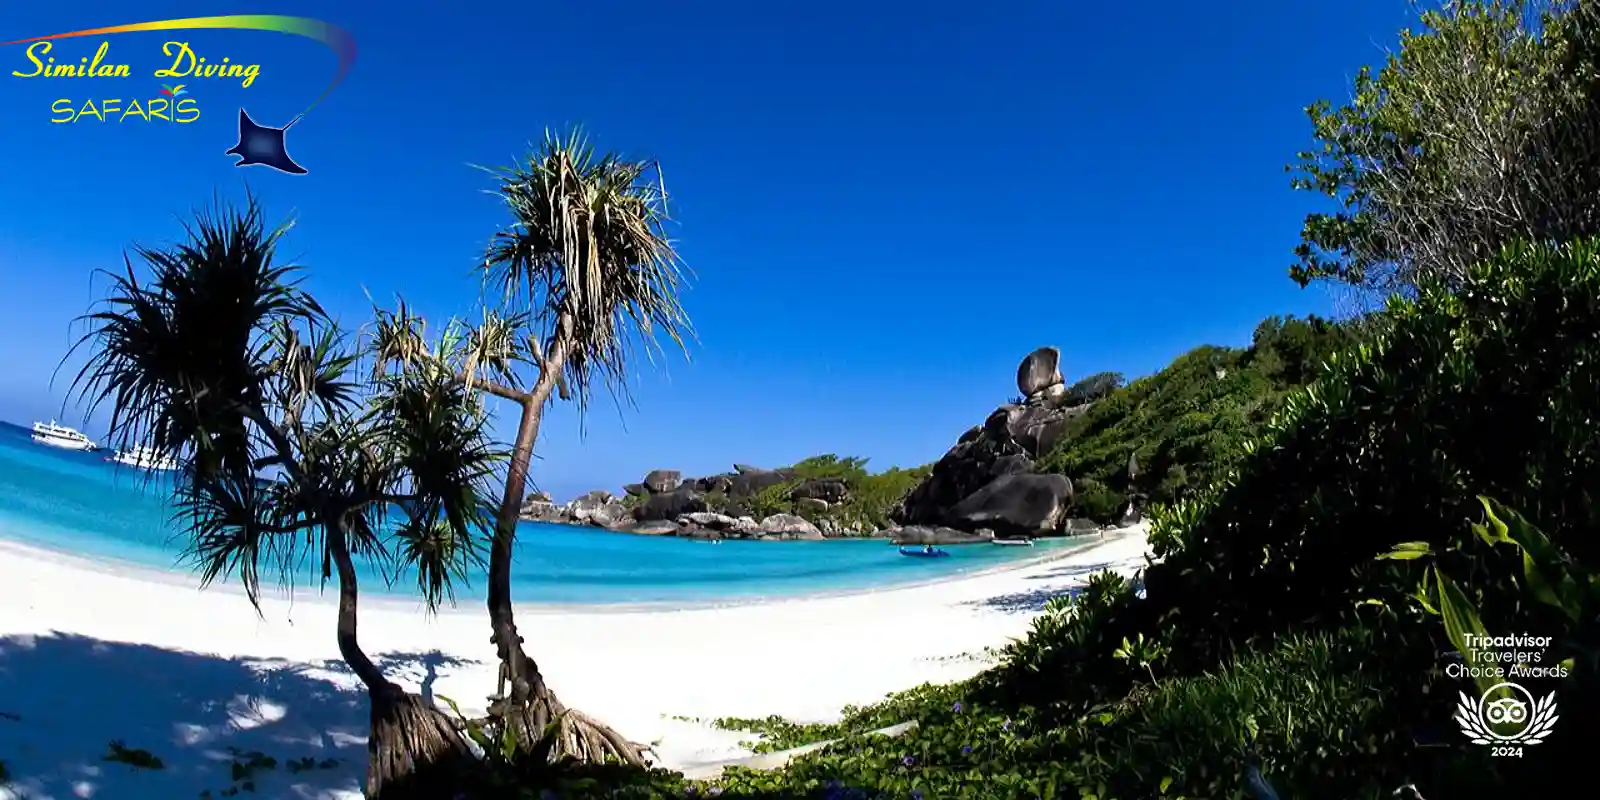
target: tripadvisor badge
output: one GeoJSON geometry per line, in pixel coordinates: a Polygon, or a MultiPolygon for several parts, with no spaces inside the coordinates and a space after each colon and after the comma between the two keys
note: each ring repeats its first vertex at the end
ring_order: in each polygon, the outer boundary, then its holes
{"type": "Polygon", "coordinates": [[[1472,743],[1491,746],[1493,756],[1522,757],[1522,745],[1538,745],[1548,736],[1558,718],[1554,691],[1539,699],[1520,684],[1503,682],[1491,687],[1475,701],[1462,691],[1454,719],[1472,743]]]}

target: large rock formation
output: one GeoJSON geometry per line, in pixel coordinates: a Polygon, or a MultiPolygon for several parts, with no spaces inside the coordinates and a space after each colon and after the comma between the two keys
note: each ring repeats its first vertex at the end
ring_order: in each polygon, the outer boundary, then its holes
{"type": "Polygon", "coordinates": [[[894,532],[890,537],[895,544],[932,545],[976,544],[993,542],[994,533],[991,529],[980,532],[968,532],[946,527],[934,526],[906,526],[894,532]]]}
{"type": "Polygon", "coordinates": [[[1002,535],[1036,535],[1060,530],[1066,521],[1072,498],[1072,483],[1065,476],[1050,474],[1013,473],[1000,476],[965,498],[950,511],[948,517],[966,529],[989,528],[1002,535]]]}
{"type": "Polygon", "coordinates": [[[1061,476],[1033,475],[1034,460],[1050,451],[1058,443],[1071,419],[1087,410],[1088,404],[1067,407],[1058,349],[1044,346],[1025,356],[1017,370],[1017,387],[1024,397],[1021,403],[1001,405],[981,424],[964,433],[953,448],[935,464],[928,477],[903,500],[894,517],[903,525],[944,526],[970,531],[988,527],[1004,535],[1034,534],[1060,530],[1072,502],[1071,481],[1061,476]]]}

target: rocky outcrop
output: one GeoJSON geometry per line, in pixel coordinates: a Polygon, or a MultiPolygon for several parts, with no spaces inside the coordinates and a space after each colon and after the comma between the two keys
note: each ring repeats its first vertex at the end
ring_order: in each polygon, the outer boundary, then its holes
{"type": "Polygon", "coordinates": [[[728,481],[726,493],[731,497],[745,497],[754,496],[764,489],[792,480],[795,476],[791,470],[781,470],[754,469],[746,472],[738,472],[730,476],[724,476],[728,481]]]}
{"type": "Polygon", "coordinates": [[[759,531],[766,536],[777,536],[787,539],[820,539],[824,538],[822,533],[814,524],[795,514],[773,514],[760,522],[759,531]]]}
{"type": "Polygon", "coordinates": [[[891,540],[898,544],[922,545],[926,544],[939,545],[977,544],[992,542],[994,535],[993,531],[969,532],[941,526],[919,526],[915,525],[900,528],[890,536],[891,540]]]}
{"type": "Polygon", "coordinates": [[[1060,441],[1072,419],[1086,411],[1090,404],[1069,406],[1057,348],[1042,347],[1028,354],[1018,366],[1016,380],[1023,401],[999,406],[981,425],[968,430],[934,466],[928,477],[903,500],[894,517],[902,525],[945,526],[968,531],[989,527],[1001,535],[1030,535],[1061,530],[1072,502],[1071,482],[1066,477],[1033,475],[1034,460],[1052,450],[1060,441]]]}
{"type": "Polygon", "coordinates": [[[1036,535],[1061,530],[1068,517],[1072,499],[1072,482],[1064,476],[1049,474],[1014,473],[997,477],[950,509],[948,516],[964,529],[988,528],[1003,536],[1036,535]]]}
{"type": "Polygon", "coordinates": [[[565,510],[561,507],[556,505],[548,494],[538,491],[527,493],[519,514],[520,519],[529,521],[562,522],[566,521],[565,510]]]}
{"type": "Polygon", "coordinates": [[[796,500],[809,499],[820,500],[830,504],[841,502],[849,498],[849,489],[847,483],[841,478],[818,478],[803,481],[790,492],[790,498],[796,500]]]}
{"type": "Polygon", "coordinates": [[[673,520],[683,515],[707,510],[703,494],[687,487],[680,487],[668,492],[654,493],[634,508],[633,514],[634,518],[641,521],[664,520],[673,520]]]}
{"type": "Polygon", "coordinates": [[[619,531],[644,535],[678,535],[682,529],[678,524],[670,520],[652,520],[625,524],[618,528],[619,531]]]}
{"type": "MultiPolygon", "coordinates": [[[[593,525],[643,535],[673,535],[697,538],[733,538],[771,540],[820,539],[832,535],[859,535],[852,531],[839,531],[834,524],[826,531],[796,514],[773,514],[759,521],[749,516],[737,516],[708,508],[707,496],[721,492],[719,507],[736,508],[766,488],[795,480],[791,470],[767,470],[740,463],[732,473],[685,479],[678,470],[657,469],[649,473],[640,483],[626,485],[627,499],[620,499],[603,490],[587,493],[561,508],[551,504],[553,515],[547,511],[540,519],[593,525]]],[[[801,482],[791,494],[797,505],[821,510],[850,496],[844,480],[818,479],[801,482]]]]}
{"type": "Polygon", "coordinates": [[[628,507],[609,493],[602,490],[596,490],[579,497],[566,506],[566,516],[573,522],[590,524],[601,527],[614,527],[630,520],[628,507]]]}

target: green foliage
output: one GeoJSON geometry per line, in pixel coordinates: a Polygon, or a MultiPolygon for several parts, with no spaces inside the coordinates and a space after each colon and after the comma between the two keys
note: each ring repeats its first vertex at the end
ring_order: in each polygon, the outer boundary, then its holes
{"type": "MultiPolygon", "coordinates": [[[[1415,300],[1392,301],[1388,331],[1335,360],[1328,374],[1292,398],[1234,471],[1201,497],[1180,503],[1155,519],[1155,539],[1162,562],[1147,571],[1147,616],[1160,622],[1123,633],[1163,631],[1182,673],[1207,668],[1241,645],[1290,632],[1362,624],[1384,632],[1385,659],[1394,664],[1421,658],[1451,646],[1416,599],[1411,559],[1377,559],[1402,531],[1414,553],[1437,551],[1460,539],[1461,521],[1477,509],[1476,487],[1521,510],[1551,533],[1548,539],[1580,563],[1594,564],[1600,548],[1591,532],[1600,517],[1591,489],[1600,479],[1600,444],[1591,421],[1600,413],[1600,341],[1600,243],[1585,241],[1561,247],[1516,247],[1470,272],[1457,291],[1426,285],[1415,300]]],[[[1486,596],[1481,586],[1465,596],[1481,619],[1458,616],[1452,627],[1558,636],[1564,630],[1559,614],[1536,611],[1502,592],[1486,596]]],[[[1419,720],[1446,718],[1448,706],[1419,690],[1396,698],[1419,720]]],[[[1545,744],[1537,760],[1548,771],[1565,745],[1545,744]]],[[[1506,780],[1532,780],[1533,768],[1499,767],[1506,780]]],[[[1485,567],[1441,566],[1438,574],[1470,576],[1485,567]]],[[[1438,587],[1479,585],[1473,579],[1457,578],[1438,587]]],[[[1570,728],[1563,742],[1582,738],[1570,728]]],[[[1454,699],[1449,689],[1431,696],[1454,699]]]]}
{"type": "Polygon", "coordinates": [[[1085,377],[1068,387],[1065,394],[1066,405],[1075,405],[1096,401],[1125,386],[1127,381],[1122,373],[1114,372],[1102,372],[1085,377]]]}
{"type": "MultiPolygon", "coordinates": [[[[1440,620],[1446,637],[1468,663],[1480,663],[1476,638],[1495,634],[1483,624],[1479,608],[1521,606],[1524,618],[1539,618],[1541,629],[1554,630],[1552,649],[1541,660],[1542,667],[1558,667],[1566,674],[1568,686],[1586,679],[1591,682],[1600,664],[1600,566],[1579,562],[1520,514],[1488,498],[1479,497],[1486,521],[1471,525],[1472,536],[1438,548],[1426,542],[1404,542],[1378,557],[1384,560],[1426,563],[1413,598],[1416,607],[1440,620]]],[[[1486,693],[1501,679],[1493,675],[1476,676],[1479,692],[1486,693]]]]}
{"type": "Polygon", "coordinates": [[[861,480],[869,476],[865,466],[868,459],[860,457],[839,457],[833,454],[826,454],[808,458],[798,462],[788,468],[799,480],[830,478],[838,478],[850,482],[861,480]]]}
{"type": "Polygon", "coordinates": [[[1600,96],[1595,90],[1600,58],[1596,6],[1587,0],[1544,2],[1516,0],[1457,0],[1423,12],[1418,29],[1405,31],[1381,68],[1363,67],[1356,75],[1349,102],[1337,107],[1324,99],[1307,108],[1317,146],[1298,155],[1293,186],[1334,199],[1338,211],[1307,215],[1291,276],[1300,283],[1327,278],[1378,289],[1413,288],[1421,278],[1459,282],[1468,268],[1512,241],[1565,241],[1595,233],[1600,183],[1600,149],[1592,132],[1600,118],[1600,96]]]}
{"type": "Polygon", "coordinates": [[[1145,495],[1153,502],[1164,503],[1186,497],[1225,472],[1240,454],[1241,444],[1264,431],[1265,422],[1288,394],[1314,377],[1329,356],[1350,345],[1358,337],[1355,324],[1338,324],[1314,316],[1304,319],[1272,317],[1258,325],[1251,346],[1243,349],[1203,346],[1184,354],[1162,371],[1107,394],[1084,413],[1072,419],[1055,450],[1039,461],[1039,471],[1065,474],[1076,483],[1075,515],[1103,522],[1115,521],[1131,492],[1145,495]],[[1128,455],[1136,455],[1141,472],[1132,486],[1127,478],[1128,455]]]}
{"type": "Polygon", "coordinates": [[[744,505],[752,516],[758,520],[777,513],[795,513],[795,506],[789,495],[799,483],[795,480],[781,483],[766,487],[744,501],[744,505]]]}
{"type": "Polygon", "coordinates": [[[866,469],[867,459],[826,454],[808,458],[784,469],[792,475],[791,479],[762,489],[752,496],[736,499],[719,492],[707,493],[705,500],[711,510],[732,515],[748,515],[758,519],[778,513],[795,514],[815,523],[831,520],[842,529],[868,533],[886,528],[890,524],[889,513],[929,472],[930,466],[910,468],[894,467],[879,473],[871,473],[866,469]],[[845,499],[820,510],[798,503],[792,494],[805,480],[842,479],[849,493],[845,499]]]}
{"type": "Polygon", "coordinates": [[[1127,502],[1126,492],[1116,492],[1094,478],[1084,478],[1074,482],[1074,516],[1105,522],[1113,521],[1119,516],[1127,502]]]}
{"type": "Polygon", "coordinates": [[[1094,787],[1097,796],[1131,798],[1183,796],[1204,798],[1238,796],[1243,791],[1247,766],[1253,761],[1284,797],[1372,797],[1404,781],[1405,748],[1386,715],[1385,686],[1376,672],[1364,668],[1371,637],[1359,630],[1311,637],[1290,637],[1265,649],[1247,651],[1220,670],[1187,678],[1153,682],[1152,687],[1086,717],[1067,737],[1080,745],[1078,784],[1094,787]]]}

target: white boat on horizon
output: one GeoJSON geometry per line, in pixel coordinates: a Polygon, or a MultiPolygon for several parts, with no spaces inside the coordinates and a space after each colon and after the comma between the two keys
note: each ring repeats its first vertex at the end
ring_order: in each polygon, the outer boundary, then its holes
{"type": "Polygon", "coordinates": [[[32,428],[32,440],[39,443],[68,450],[89,451],[96,449],[96,444],[80,431],[69,427],[57,425],[53,419],[50,423],[34,422],[32,428]]]}
{"type": "Polygon", "coordinates": [[[109,460],[125,465],[147,470],[166,471],[178,469],[178,461],[173,455],[164,453],[147,446],[136,446],[125,450],[119,448],[109,460]]]}
{"type": "Polygon", "coordinates": [[[1007,546],[1033,546],[1035,542],[1031,539],[993,539],[991,544],[1007,546]]]}

